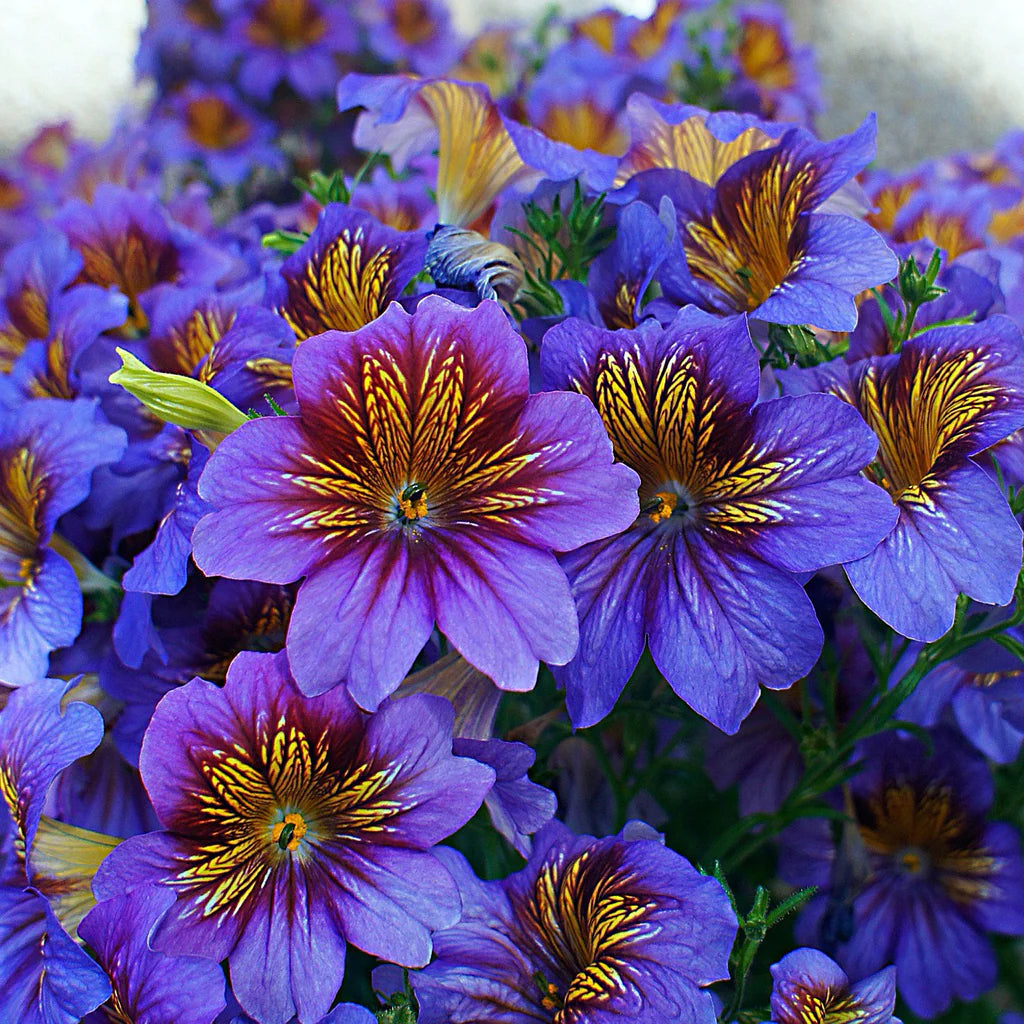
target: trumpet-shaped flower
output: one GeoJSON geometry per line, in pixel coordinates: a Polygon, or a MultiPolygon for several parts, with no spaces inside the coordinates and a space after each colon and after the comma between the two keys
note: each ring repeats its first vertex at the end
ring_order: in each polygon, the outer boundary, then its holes
{"type": "Polygon", "coordinates": [[[62,555],[54,547],[54,531],[58,518],[83,502],[88,495],[92,473],[99,466],[117,461],[125,449],[125,435],[121,430],[99,420],[92,401],[66,402],[49,399],[30,402],[11,412],[0,411],[0,678],[17,685],[44,676],[49,652],[72,642],[81,630],[82,595],[73,564],[77,553],[61,544],[62,555]]]}
{"type": "Polygon", "coordinates": [[[538,131],[503,117],[484,86],[439,79],[416,80],[394,76],[371,76],[354,74],[344,77],[338,87],[339,108],[366,107],[356,126],[354,140],[361,149],[385,151],[397,167],[403,167],[413,155],[438,151],[437,190],[438,223],[448,226],[474,227],[503,190],[514,185],[523,189],[545,177],[563,181],[585,173],[597,187],[607,183],[614,172],[615,160],[550,140],[538,131]]]}
{"type": "Polygon", "coordinates": [[[422,268],[427,242],[422,234],[395,230],[382,224],[372,215],[341,204],[331,204],[324,209],[310,238],[281,266],[278,293],[274,300],[280,314],[290,325],[299,341],[329,330],[353,331],[373,321],[399,296],[412,277],[422,268]]]}
{"type": "Polygon", "coordinates": [[[436,961],[412,978],[423,1024],[466,1024],[486,1021],[513,1024],[632,1021],[638,1024],[660,1024],[677,1021],[711,1024],[716,1020],[711,997],[700,988],[726,976],[736,923],[727,897],[715,879],[700,875],[685,859],[662,845],[648,827],[635,822],[618,836],[601,839],[573,835],[562,823],[552,822],[537,835],[531,860],[523,870],[501,881],[480,882],[462,856],[445,850],[445,861],[458,882],[463,908],[461,922],[435,936],[436,961]]]}
{"type": "Polygon", "coordinates": [[[156,111],[151,136],[151,146],[169,167],[189,161],[198,162],[213,181],[223,186],[239,185],[258,168],[265,173],[280,173],[284,167],[284,155],[273,143],[275,129],[273,124],[242,104],[234,91],[224,86],[208,86],[190,83],[174,94],[156,111]]]}
{"type": "Polygon", "coordinates": [[[280,82],[287,82],[296,92],[310,100],[328,97],[339,77],[339,55],[353,52],[358,44],[358,28],[348,5],[339,5],[328,0],[246,0],[232,6],[232,15],[226,26],[226,37],[237,41],[241,59],[237,80],[243,90],[259,100],[268,101],[280,82]]]}
{"type": "Polygon", "coordinates": [[[145,330],[149,321],[139,301],[158,285],[168,283],[210,284],[230,268],[230,260],[170,217],[163,207],[150,196],[108,184],[98,185],[91,205],[72,198],[55,215],[54,222],[81,256],[82,266],[75,281],[117,288],[129,301],[128,318],[123,329],[129,333],[145,330]]]}
{"type": "Polygon", "coordinates": [[[630,144],[618,164],[614,185],[622,186],[642,172],[653,170],[669,170],[682,171],[695,180],[712,187],[733,164],[752,153],[773,147],[787,126],[764,121],[752,115],[724,111],[709,113],[694,106],[663,104],[637,92],[626,103],[627,123],[630,135],[630,144]]]}
{"type": "Polygon", "coordinates": [[[590,397],[599,410],[619,459],[639,472],[641,515],[623,532],[563,557],[580,614],[581,646],[575,661],[553,672],[567,690],[567,705],[576,726],[593,724],[609,712],[648,642],[655,663],[679,696],[718,727],[734,733],[757,699],[759,684],[782,689],[807,672],[819,657],[823,637],[811,604],[795,574],[846,560],[845,551],[867,552],[890,530],[895,517],[884,491],[859,475],[877,446],[861,418],[837,401],[803,404],[782,399],[754,406],[758,391],[758,363],[743,317],[722,321],[691,309],[681,311],[666,331],[648,321],[635,330],[606,331],[575,320],[558,325],[546,334],[540,359],[545,386],[572,389],[590,397]]]}
{"type": "Polygon", "coordinates": [[[73,1024],[109,996],[110,988],[102,971],[73,941],[79,922],[94,903],[90,886],[99,862],[118,844],[115,838],[74,827],[45,814],[59,775],[76,760],[92,752],[103,735],[103,722],[97,709],[73,700],[62,713],[61,703],[71,684],[53,680],[38,680],[13,692],[0,714],[0,836],[11,827],[14,838],[13,859],[0,866],[0,960],[5,966],[5,983],[0,992],[0,1019],[36,1024],[73,1024]]]}
{"type": "Polygon", "coordinates": [[[444,701],[424,695],[408,697],[366,717],[341,687],[317,698],[304,698],[288,675],[285,655],[242,653],[232,662],[223,689],[199,678],[169,693],[158,706],[142,747],[139,767],[164,831],[128,839],[106,860],[94,886],[100,899],[148,892],[152,884],[174,897],[151,931],[151,948],[166,954],[229,960],[234,993],[245,1010],[266,1024],[316,1020],[327,1013],[342,981],[346,941],[374,955],[408,966],[423,966],[431,957],[431,932],[457,921],[460,901],[451,878],[430,849],[472,817],[495,778],[489,767],[451,755],[452,710],[444,701]]]}
{"type": "Polygon", "coordinates": [[[986,933],[1024,935],[1024,866],[1017,829],[1007,823],[985,820],[993,798],[993,782],[984,761],[949,730],[933,731],[930,750],[916,737],[888,733],[873,737],[855,752],[865,767],[852,781],[852,839],[835,848],[829,824],[822,819],[794,825],[785,835],[779,872],[785,880],[819,886],[819,892],[807,906],[797,926],[797,937],[808,944],[831,944],[835,958],[850,975],[861,978],[895,962],[898,990],[914,1013],[930,1018],[942,1012],[954,998],[972,1001],[996,981],[996,961],[986,933]]]}
{"type": "Polygon", "coordinates": [[[773,986],[771,1000],[772,1020],[765,1024],[901,1024],[893,1015],[896,996],[895,969],[890,966],[854,984],[834,961],[816,949],[804,948],[792,952],[771,967],[773,986]]]}
{"type": "Polygon", "coordinates": [[[838,395],[855,406],[879,437],[879,454],[868,472],[888,493],[899,514],[895,527],[874,550],[844,567],[858,597],[902,635],[925,641],[935,640],[952,625],[957,594],[963,592],[985,604],[1005,604],[1011,599],[1021,562],[1021,531],[996,483],[971,459],[1024,425],[1024,344],[1019,327],[998,315],[979,324],[934,328],[907,341],[898,355],[875,357],[852,364],[835,362],[807,371],[789,371],[784,375],[794,391],[811,387],[838,395]]]}
{"type": "Polygon", "coordinates": [[[635,474],[611,463],[611,449],[595,409],[578,395],[528,395],[526,347],[494,302],[466,311],[429,295],[411,316],[394,303],[376,322],[352,334],[331,332],[300,344],[293,366],[299,416],[265,418],[244,424],[217,447],[200,481],[200,494],[215,510],[198,524],[193,536],[195,560],[207,573],[286,584],[304,575],[288,630],[289,663],[303,692],[321,692],[344,680],[363,707],[374,707],[399,684],[430,635],[434,622],[469,662],[507,689],[530,689],[540,660],[564,664],[575,652],[578,637],[575,608],[554,552],[567,551],[625,528],[636,516],[635,474]]]}
{"type": "Polygon", "coordinates": [[[637,176],[630,188],[655,208],[668,204],[674,209],[679,231],[679,241],[658,275],[666,297],[678,306],[691,303],[721,314],[747,312],[762,320],[787,324],[807,323],[833,330],[851,330],[857,323],[855,298],[860,291],[893,278],[898,262],[876,231],[861,221],[825,204],[874,156],[874,118],[869,118],[855,133],[829,143],[821,143],[803,128],[791,127],[777,140],[766,134],[773,126],[751,127],[735,135],[739,122],[732,127],[727,145],[705,129],[707,152],[697,161],[703,178],[684,171],[652,170],[637,176]],[[722,170],[722,160],[734,161],[722,170]]]}

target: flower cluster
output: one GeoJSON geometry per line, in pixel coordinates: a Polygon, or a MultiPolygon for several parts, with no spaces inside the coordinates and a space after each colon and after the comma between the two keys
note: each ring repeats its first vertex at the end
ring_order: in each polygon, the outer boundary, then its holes
{"type": "Polygon", "coordinates": [[[439,0],[151,0],[137,68],[152,83],[152,105],[99,145],[50,125],[0,169],[0,967],[0,1020],[30,1024],[416,1024],[883,1024],[929,1020],[1010,1024],[1024,1008],[1024,584],[1024,135],[1010,134],[990,153],[944,157],[898,175],[873,167],[875,118],[833,141],[816,135],[817,72],[776,8],[762,4],[661,0],[646,20],[607,11],[457,37],[439,0]]]}

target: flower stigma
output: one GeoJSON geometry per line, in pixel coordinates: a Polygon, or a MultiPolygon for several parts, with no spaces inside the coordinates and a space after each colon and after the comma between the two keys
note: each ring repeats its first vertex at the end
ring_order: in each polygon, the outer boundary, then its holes
{"type": "Polygon", "coordinates": [[[425,488],[416,482],[405,487],[400,495],[398,504],[401,516],[407,521],[414,521],[426,515],[428,508],[425,496],[425,488]]]}
{"type": "Polygon", "coordinates": [[[271,837],[272,841],[276,843],[281,850],[295,852],[299,847],[300,842],[307,832],[306,823],[300,814],[292,812],[284,815],[283,819],[273,826],[271,837]]]}

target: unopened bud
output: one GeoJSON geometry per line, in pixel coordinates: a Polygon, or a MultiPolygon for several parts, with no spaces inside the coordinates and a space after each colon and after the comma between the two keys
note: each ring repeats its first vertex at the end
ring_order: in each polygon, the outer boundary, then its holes
{"type": "Polygon", "coordinates": [[[125,349],[117,348],[123,366],[109,377],[110,382],[121,385],[159,419],[192,430],[213,431],[222,434],[230,433],[247,420],[246,415],[223,396],[208,385],[187,376],[154,371],[125,349]]]}

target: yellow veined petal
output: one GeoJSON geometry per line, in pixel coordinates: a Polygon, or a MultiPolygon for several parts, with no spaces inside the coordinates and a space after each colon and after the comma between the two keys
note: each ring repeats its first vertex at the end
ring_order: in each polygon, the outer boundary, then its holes
{"type": "Polygon", "coordinates": [[[615,181],[616,186],[622,185],[634,175],[642,171],[657,168],[677,169],[710,186],[714,185],[725,171],[743,157],[774,145],[777,141],[753,125],[731,141],[722,142],[707,128],[703,116],[695,115],[678,124],[669,124],[659,117],[652,117],[646,125],[643,136],[634,139],[620,165],[615,181]]]}
{"type": "Polygon", "coordinates": [[[95,903],[91,887],[92,880],[100,864],[121,839],[64,823],[43,815],[30,852],[32,882],[50,901],[59,920],[69,934],[74,936],[81,920],[95,903]]]}
{"type": "Polygon", "coordinates": [[[469,226],[484,214],[499,192],[524,171],[526,166],[519,155],[495,105],[482,90],[458,83],[443,80],[428,83],[418,92],[419,99],[425,104],[437,126],[439,136],[437,194],[439,222],[446,225],[469,226]]]}

